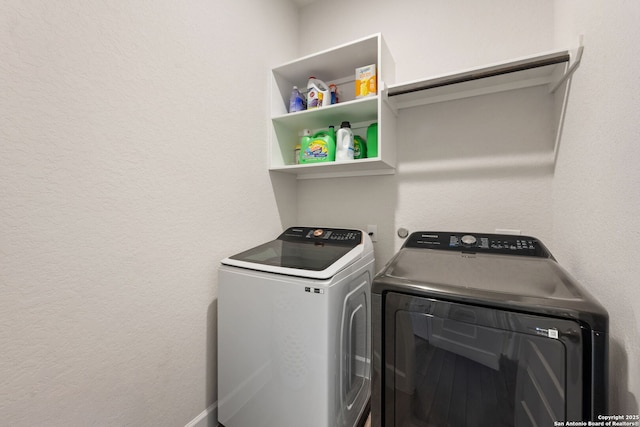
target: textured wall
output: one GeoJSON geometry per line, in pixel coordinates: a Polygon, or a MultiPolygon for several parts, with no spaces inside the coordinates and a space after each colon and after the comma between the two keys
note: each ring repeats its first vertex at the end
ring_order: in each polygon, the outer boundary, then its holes
{"type": "Polygon", "coordinates": [[[327,12],[331,17],[334,31],[310,31],[302,24],[300,35],[301,54],[308,54],[356,39],[373,33],[382,32],[396,63],[396,81],[403,82],[423,78],[506,60],[551,49],[553,40],[553,0],[525,1],[491,0],[481,1],[455,0],[366,0],[341,1],[337,0],[322,0],[301,9],[301,23],[308,23],[327,12]]]}
{"type": "Polygon", "coordinates": [[[640,316],[638,312],[640,265],[637,243],[640,239],[640,120],[640,81],[637,76],[640,65],[637,44],[640,39],[640,3],[619,0],[604,3],[597,1],[557,1],[557,35],[559,43],[575,43],[580,34],[584,35],[585,48],[582,62],[572,81],[569,103],[553,186],[554,246],[558,257],[577,279],[584,283],[610,312],[610,358],[611,412],[615,414],[638,414],[640,401],[640,316]]]}
{"type": "Polygon", "coordinates": [[[0,425],[84,426],[93,425],[177,426],[185,424],[215,401],[215,333],[217,264],[223,257],[273,236],[295,215],[295,205],[286,198],[294,192],[291,182],[276,178],[272,186],[266,163],[268,67],[292,56],[295,9],[287,1],[171,2],[167,1],[139,2],[91,1],[59,3],[11,0],[0,3],[0,425]]]}

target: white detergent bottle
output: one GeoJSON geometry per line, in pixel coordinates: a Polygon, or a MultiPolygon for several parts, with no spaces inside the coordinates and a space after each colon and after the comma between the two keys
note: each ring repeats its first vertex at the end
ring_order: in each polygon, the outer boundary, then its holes
{"type": "Polygon", "coordinates": [[[354,137],[350,125],[349,121],[343,121],[340,128],[337,133],[336,138],[336,155],[335,160],[336,162],[354,160],[354,137]]]}
{"type": "Polygon", "coordinates": [[[311,109],[331,105],[331,93],[329,87],[322,81],[312,76],[308,79],[307,90],[308,88],[307,97],[307,109],[311,109]]]}

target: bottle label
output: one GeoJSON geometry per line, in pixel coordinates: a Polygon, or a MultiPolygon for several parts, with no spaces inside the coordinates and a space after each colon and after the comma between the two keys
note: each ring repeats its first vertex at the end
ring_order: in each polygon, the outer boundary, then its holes
{"type": "Polygon", "coordinates": [[[305,149],[302,155],[304,160],[323,160],[327,158],[329,154],[327,144],[325,140],[319,139],[313,139],[308,145],[305,149]]]}
{"type": "Polygon", "coordinates": [[[304,106],[302,98],[298,97],[296,97],[290,101],[290,113],[295,112],[302,111],[304,110],[304,106]]]}
{"type": "Polygon", "coordinates": [[[308,93],[307,98],[307,109],[312,109],[321,106],[321,103],[319,97],[319,92],[314,91],[316,90],[311,89],[308,93]]]}

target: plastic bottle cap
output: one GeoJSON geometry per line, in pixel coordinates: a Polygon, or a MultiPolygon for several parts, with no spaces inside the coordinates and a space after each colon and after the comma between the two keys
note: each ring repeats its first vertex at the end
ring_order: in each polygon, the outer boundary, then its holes
{"type": "Polygon", "coordinates": [[[341,124],[341,128],[348,127],[350,128],[351,126],[350,127],[350,122],[346,121],[343,121],[341,124]]]}

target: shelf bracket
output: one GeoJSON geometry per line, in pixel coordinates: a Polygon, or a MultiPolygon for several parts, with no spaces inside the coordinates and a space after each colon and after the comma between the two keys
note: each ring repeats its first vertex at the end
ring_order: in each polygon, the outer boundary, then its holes
{"type": "MultiPolygon", "coordinates": [[[[554,168],[557,163],[564,125],[565,118],[567,109],[570,84],[568,82],[564,89],[564,91],[556,124],[556,131],[553,154],[553,160],[554,168]]],[[[550,90],[549,93],[554,94],[563,84],[569,80],[580,64],[584,48],[583,37],[581,34],[579,40],[579,46],[575,52],[575,58],[566,71],[550,90]]]]}
{"type": "Polygon", "coordinates": [[[576,71],[580,64],[584,48],[582,35],[580,38],[580,42],[579,46],[576,51],[575,58],[567,70],[557,82],[552,87],[549,92],[554,93],[564,82],[570,78],[575,71],[576,71]]]}
{"type": "Polygon", "coordinates": [[[388,88],[383,81],[379,81],[379,94],[381,98],[383,104],[385,104],[389,107],[393,114],[397,118],[398,116],[398,108],[395,102],[390,101],[388,88]]]}

